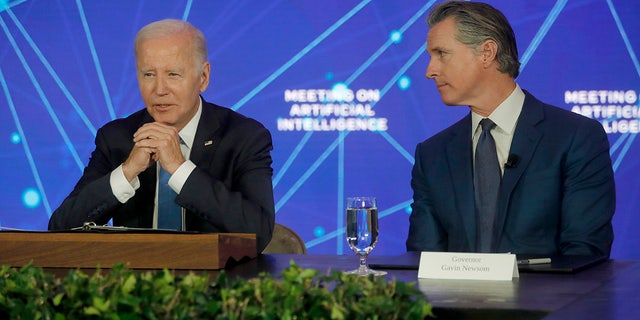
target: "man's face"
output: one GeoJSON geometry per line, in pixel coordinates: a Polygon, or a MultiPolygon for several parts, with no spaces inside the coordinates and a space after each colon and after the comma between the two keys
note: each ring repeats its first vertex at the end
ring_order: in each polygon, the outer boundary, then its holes
{"type": "Polygon", "coordinates": [[[457,27],[453,18],[448,18],[430,28],[427,38],[427,52],[430,56],[430,61],[427,68],[426,77],[434,80],[443,102],[448,105],[473,105],[482,94],[484,70],[483,66],[482,55],[477,53],[466,45],[456,39],[457,27]]]}
{"type": "Polygon", "coordinates": [[[139,43],[138,47],[137,64],[138,81],[142,97],[148,111],[155,121],[172,126],[180,130],[186,125],[196,112],[199,104],[199,94],[206,89],[209,81],[210,66],[208,62],[196,66],[196,54],[190,37],[184,33],[175,35],[166,37],[146,39],[139,43]]]}

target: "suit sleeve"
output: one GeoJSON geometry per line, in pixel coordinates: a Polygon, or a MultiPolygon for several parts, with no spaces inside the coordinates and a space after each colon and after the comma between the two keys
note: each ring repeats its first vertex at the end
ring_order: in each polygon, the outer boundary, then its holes
{"type": "Polygon", "coordinates": [[[430,167],[425,165],[428,155],[424,154],[419,144],[416,148],[415,155],[415,163],[412,170],[411,186],[413,190],[413,199],[408,236],[406,243],[406,247],[407,251],[446,251],[448,246],[447,241],[446,234],[435,215],[435,209],[431,202],[433,198],[430,194],[430,189],[437,186],[431,184],[424,169],[430,167]]]}
{"type": "Polygon", "coordinates": [[[110,173],[114,168],[107,155],[108,145],[102,129],[97,132],[95,141],[96,147],[91,156],[89,163],[85,169],[82,176],[72,191],[59,207],[55,210],[50,218],[48,228],[50,230],[64,230],[82,226],[84,222],[95,222],[98,224],[106,224],[111,218],[110,212],[121,204],[113,194],[110,184],[110,173]]]}
{"type": "Polygon", "coordinates": [[[242,132],[241,138],[234,139],[232,151],[227,150],[225,157],[226,164],[211,164],[231,167],[227,170],[221,170],[232,176],[224,178],[212,176],[205,168],[198,166],[190,175],[177,198],[177,202],[201,219],[212,225],[214,229],[223,232],[256,233],[258,253],[262,251],[270,241],[275,220],[275,213],[272,184],[272,160],[270,154],[272,147],[271,135],[267,129],[261,126],[247,126],[233,129],[242,132]]]}
{"type": "Polygon", "coordinates": [[[585,121],[576,131],[567,158],[564,173],[562,210],[560,240],[559,238],[561,252],[566,255],[609,255],[613,239],[613,231],[611,222],[615,209],[615,185],[609,150],[609,142],[602,126],[597,121],[585,121]]]}

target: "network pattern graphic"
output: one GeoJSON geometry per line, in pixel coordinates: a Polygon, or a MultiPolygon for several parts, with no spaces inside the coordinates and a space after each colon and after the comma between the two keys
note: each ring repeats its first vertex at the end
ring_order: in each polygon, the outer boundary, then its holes
{"type": "MultiPolygon", "coordinates": [[[[79,0],[50,3],[24,1],[0,1],[0,118],[3,150],[0,156],[0,179],[10,182],[0,196],[6,207],[0,214],[0,226],[5,228],[46,229],[47,219],[72,188],[87,162],[98,127],[110,120],[127,115],[142,106],[133,74],[135,63],[129,48],[137,29],[152,19],[169,16],[190,21],[202,28],[209,42],[214,69],[212,96],[237,111],[258,119],[271,129],[274,137],[274,185],[277,219],[301,233],[311,253],[343,253],[346,243],[344,239],[344,198],[358,191],[375,192],[382,198],[379,215],[387,244],[380,244],[380,253],[402,253],[411,200],[408,182],[415,144],[441,129],[443,120],[452,123],[462,114],[432,116],[433,111],[423,111],[442,107],[437,93],[423,76],[428,59],[425,54],[426,14],[438,1],[408,1],[402,5],[372,1],[329,1],[325,5],[326,14],[314,13],[319,5],[310,2],[279,1],[252,6],[248,3],[212,4],[203,1],[163,2],[140,1],[134,4],[118,0],[108,6],[79,0]],[[291,106],[283,102],[282,93],[296,85],[303,88],[325,87],[340,96],[340,91],[375,86],[376,98],[369,103],[373,110],[387,116],[394,127],[365,133],[348,131],[319,132],[314,130],[293,132],[279,131],[274,123],[291,106]],[[235,67],[223,66],[217,74],[216,59],[239,47],[241,42],[246,53],[237,57],[269,61],[264,65],[239,66],[252,61],[242,60],[235,67]],[[297,21],[308,19],[298,36],[294,26],[274,26],[271,40],[256,38],[248,42],[268,19],[297,21]],[[363,177],[361,182],[355,182],[358,172],[382,168],[390,185],[371,187],[379,177],[363,177]],[[277,42],[289,37],[293,38],[284,50],[277,42]],[[373,158],[358,156],[372,148],[373,158]],[[264,105],[285,106],[274,111],[264,105]],[[252,41],[264,45],[259,48],[250,47],[252,41]],[[205,12],[218,12],[209,18],[205,12]],[[218,73],[223,82],[216,83],[218,73]],[[128,22],[106,23],[111,20],[128,22]],[[305,210],[318,211],[309,215],[305,210]],[[362,46],[347,45],[356,42],[362,46]]],[[[616,31],[608,41],[618,43],[624,48],[626,67],[634,70],[632,81],[637,87],[640,77],[640,67],[635,51],[638,45],[629,34],[619,8],[612,0],[571,2],[559,0],[554,2],[513,1],[512,8],[498,1],[492,2],[512,16],[514,28],[530,30],[521,37],[521,74],[526,76],[537,54],[545,45],[559,20],[566,16],[579,14],[584,7],[597,6],[616,31]]],[[[635,132],[610,136],[614,170],[639,168],[638,158],[633,159],[635,132]]],[[[634,203],[630,201],[627,208],[623,214],[632,215],[634,203]]],[[[637,23],[631,26],[637,36],[637,23]]]]}

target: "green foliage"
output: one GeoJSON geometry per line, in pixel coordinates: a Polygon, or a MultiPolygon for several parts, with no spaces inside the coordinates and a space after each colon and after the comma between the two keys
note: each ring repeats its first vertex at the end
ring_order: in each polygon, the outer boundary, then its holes
{"type": "Polygon", "coordinates": [[[119,264],[106,271],[98,269],[94,274],[88,275],[79,270],[72,270],[63,278],[56,278],[31,264],[18,269],[0,265],[0,318],[23,319],[123,319],[284,319],[421,319],[432,315],[431,306],[413,283],[390,281],[380,278],[347,275],[337,271],[325,275],[314,269],[303,269],[292,262],[277,279],[264,272],[252,279],[232,278],[223,271],[214,281],[206,274],[199,275],[192,273],[177,276],[168,270],[153,272],[135,272],[119,264]]]}

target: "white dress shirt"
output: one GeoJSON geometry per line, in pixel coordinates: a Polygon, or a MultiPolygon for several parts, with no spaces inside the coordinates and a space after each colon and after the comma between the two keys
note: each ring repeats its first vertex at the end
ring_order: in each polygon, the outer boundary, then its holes
{"type": "MultiPolygon", "coordinates": [[[[500,164],[501,172],[504,173],[504,165],[507,161],[510,152],[510,148],[518,118],[521,112],[524,103],[525,95],[517,83],[514,91],[487,117],[494,122],[497,126],[490,132],[495,141],[498,160],[500,164]]],[[[480,115],[472,112],[473,152],[473,159],[475,159],[475,150],[480,134],[482,130],[479,124],[483,117],[480,115]]]]}
{"type": "MultiPolygon", "coordinates": [[[[182,140],[181,149],[182,153],[186,160],[171,176],[168,183],[171,188],[178,194],[179,194],[187,179],[191,173],[197,166],[189,160],[191,150],[202,111],[202,101],[201,98],[197,112],[187,124],[179,133],[180,139],[182,140]]],[[[112,171],[110,178],[110,183],[113,194],[121,203],[125,203],[132,197],[140,186],[139,178],[136,176],[130,183],[126,178],[122,169],[122,164],[112,171]]],[[[156,194],[154,200],[154,208],[153,227],[157,229],[157,208],[158,200],[157,195],[158,191],[158,187],[156,182],[156,194]]],[[[183,210],[183,230],[184,228],[184,208],[183,210]]],[[[156,171],[159,172],[159,164],[156,171]]]]}

